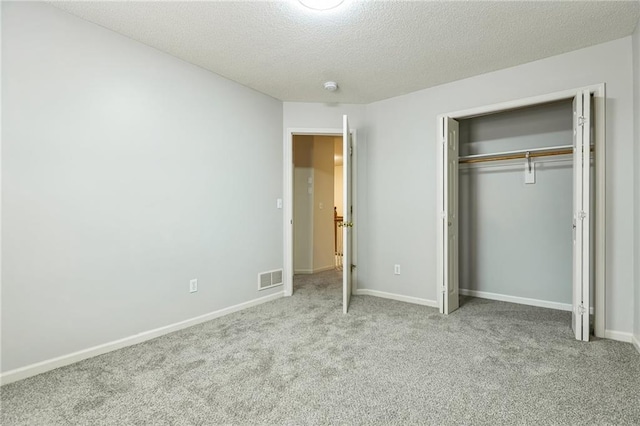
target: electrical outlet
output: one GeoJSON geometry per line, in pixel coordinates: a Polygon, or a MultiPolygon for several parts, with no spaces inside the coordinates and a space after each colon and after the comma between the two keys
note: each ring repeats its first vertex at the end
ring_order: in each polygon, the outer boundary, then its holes
{"type": "Polygon", "coordinates": [[[394,274],[396,275],[400,275],[400,266],[399,264],[395,264],[394,267],[394,274]]]}
{"type": "Polygon", "coordinates": [[[197,292],[198,288],[198,283],[197,279],[191,279],[189,285],[189,290],[191,293],[196,292],[197,292]]]}

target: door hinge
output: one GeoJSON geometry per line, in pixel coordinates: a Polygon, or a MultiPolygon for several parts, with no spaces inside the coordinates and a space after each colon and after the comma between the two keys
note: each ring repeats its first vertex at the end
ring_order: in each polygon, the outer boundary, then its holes
{"type": "Polygon", "coordinates": [[[355,264],[351,264],[351,270],[352,272],[355,268],[356,270],[356,265],[355,264]]]}
{"type": "Polygon", "coordinates": [[[350,156],[353,155],[353,147],[349,147],[349,154],[350,156]]]}
{"type": "Polygon", "coordinates": [[[445,219],[446,217],[446,213],[445,211],[441,211],[440,214],[441,219],[445,219]]]}
{"type": "Polygon", "coordinates": [[[580,126],[584,126],[584,125],[586,121],[586,117],[582,116],[579,116],[578,119],[578,125],[580,126]]]}
{"type": "Polygon", "coordinates": [[[582,220],[584,220],[587,216],[586,212],[584,211],[579,211],[578,214],[578,218],[582,220]]]}
{"type": "Polygon", "coordinates": [[[586,310],[584,306],[584,303],[582,303],[577,307],[576,312],[579,315],[584,315],[586,312],[586,310]]]}
{"type": "Polygon", "coordinates": [[[446,292],[446,287],[443,285],[441,288],[442,293],[445,294],[446,292]]]}

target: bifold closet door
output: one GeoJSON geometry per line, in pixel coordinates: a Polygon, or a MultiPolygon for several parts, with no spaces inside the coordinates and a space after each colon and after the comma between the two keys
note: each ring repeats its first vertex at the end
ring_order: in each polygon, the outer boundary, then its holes
{"type": "Polygon", "coordinates": [[[590,206],[590,161],[591,139],[591,97],[589,91],[582,91],[574,99],[573,123],[574,131],[573,176],[573,295],[572,326],[576,340],[589,341],[590,323],[590,219],[591,215],[590,206]]]}
{"type": "Polygon", "coordinates": [[[441,220],[438,232],[441,256],[438,267],[438,277],[441,287],[439,294],[440,313],[448,314],[459,308],[458,233],[458,165],[459,123],[455,120],[448,117],[442,117],[440,125],[440,135],[442,139],[440,146],[439,164],[442,189],[437,192],[441,195],[438,201],[441,208],[440,216],[441,220]]]}

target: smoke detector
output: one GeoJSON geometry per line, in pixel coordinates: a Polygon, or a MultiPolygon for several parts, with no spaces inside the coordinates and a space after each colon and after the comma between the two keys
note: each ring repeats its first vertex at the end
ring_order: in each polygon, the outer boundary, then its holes
{"type": "Polygon", "coordinates": [[[332,92],[336,91],[338,89],[338,85],[336,82],[332,81],[326,81],[323,86],[326,91],[332,92]]]}

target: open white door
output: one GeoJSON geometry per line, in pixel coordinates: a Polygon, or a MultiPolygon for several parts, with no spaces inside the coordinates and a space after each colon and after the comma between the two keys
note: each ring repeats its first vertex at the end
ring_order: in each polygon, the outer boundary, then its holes
{"type": "Polygon", "coordinates": [[[438,278],[441,283],[441,290],[439,294],[440,313],[448,314],[459,308],[458,247],[458,160],[459,122],[448,117],[442,117],[440,125],[440,135],[442,139],[440,146],[440,178],[442,186],[439,190],[440,195],[439,199],[441,211],[438,234],[441,254],[438,267],[438,278]]]}
{"type": "Polygon", "coordinates": [[[352,183],[352,159],[353,149],[347,114],[343,118],[343,221],[343,312],[345,315],[348,311],[352,289],[352,232],[353,224],[352,220],[353,216],[351,187],[352,183]]]}
{"type": "Polygon", "coordinates": [[[574,121],[573,186],[574,199],[573,206],[573,295],[572,326],[576,339],[588,342],[590,331],[590,218],[590,161],[591,139],[591,100],[589,91],[581,91],[574,99],[574,121]]]}

